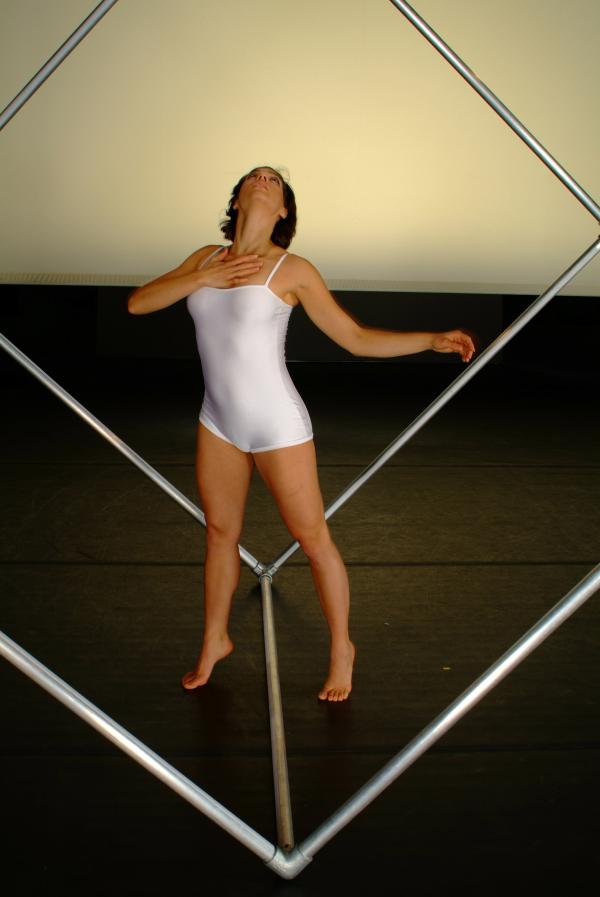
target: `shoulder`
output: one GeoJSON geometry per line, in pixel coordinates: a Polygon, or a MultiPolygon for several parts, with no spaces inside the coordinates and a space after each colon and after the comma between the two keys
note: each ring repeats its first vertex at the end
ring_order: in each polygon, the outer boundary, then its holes
{"type": "Polygon", "coordinates": [[[211,254],[215,253],[219,250],[225,248],[220,244],[208,244],[194,251],[184,262],[195,268],[207,259],[211,254]]]}
{"type": "Polygon", "coordinates": [[[352,354],[356,354],[360,342],[359,333],[361,326],[360,322],[338,303],[329,290],[325,281],[317,267],[305,258],[290,254],[290,279],[295,284],[290,290],[313,323],[328,337],[352,354]]]}
{"type": "Polygon", "coordinates": [[[324,283],[322,276],[316,267],[307,259],[293,253],[288,253],[288,257],[286,260],[285,265],[288,270],[289,275],[293,278],[297,288],[315,285],[315,283],[324,283]]]}

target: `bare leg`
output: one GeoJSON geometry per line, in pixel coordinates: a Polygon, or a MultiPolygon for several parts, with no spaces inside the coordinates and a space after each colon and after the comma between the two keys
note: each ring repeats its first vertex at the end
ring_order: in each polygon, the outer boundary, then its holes
{"type": "Polygon", "coordinates": [[[328,676],[318,695],[321,700],[340,701],[347,699],[352,687],[352,673],[355,650],[348,633],[349,603],[349,583],[344,563],[332,539],[324,514],[324,509],[318,479],[314,444],[312,440],[300,445],[253,454],[256,467],[275,499],[283,519],[293,537],[299,541],[309,561],[319,600],[330,630],[330,659],[328,676]]]}
{"type": "Polygon", "coordinates": [[[240,571],[240,560],[237,546],[242,529],[245,504],[253,468],[253,457],[216,436],[199,423],[196,464],[197,478],[202,506],[207,521],[206,550],[204,572],[204,633],[202,647],[194,669],[183,676],[182,685],[189,690],[206,684],[216,663],[231,653],[234,647],[227,630],[233,595],[239,583],[240,571]]]}

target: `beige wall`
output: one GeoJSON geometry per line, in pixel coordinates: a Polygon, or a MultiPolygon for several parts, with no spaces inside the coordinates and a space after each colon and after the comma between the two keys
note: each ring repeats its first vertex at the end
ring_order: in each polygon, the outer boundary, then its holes
{"type": "MultiPolygon", "coordinates": [[[[299,231],[292,248],[319,266],[330,285],[348,288],[533,292],[550,283],[600,232],[597,222],[387,0],[121,0],[0,134],[0,172],[3,213],[0,237],[0,272],[76,276],[93,283],[114,275],[132,283],[172,268],[197,247],[220,239],[217,225],[234,182],[246,169],[264,162],[287,167],[299,201],[299,231]]],[[[600,55],[597,51],[600,16],[599,0],[415,0],[415,8],[598,202],[600,198],[600,55]]],[[[0,104],[4,107],[97,3],[90,0],[4,0],[0,7],[0,104]]],[[[600,295],[600,262],[596,259],[567,292],[600,295]]]]}

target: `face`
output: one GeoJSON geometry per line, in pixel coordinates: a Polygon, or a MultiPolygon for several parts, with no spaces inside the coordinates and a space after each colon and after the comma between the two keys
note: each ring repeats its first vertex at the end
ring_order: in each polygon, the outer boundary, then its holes
{"type": "Polygon", "coordinates": [[[240,201],[242,204],[255,197],[262,196],[283,219],[288,215],[284,204],[283,189],[283,182],[281,176],[274,170],[268,167],[259,167],[251,171],[244,180],[233,208],[239,208],[240,201]]]}

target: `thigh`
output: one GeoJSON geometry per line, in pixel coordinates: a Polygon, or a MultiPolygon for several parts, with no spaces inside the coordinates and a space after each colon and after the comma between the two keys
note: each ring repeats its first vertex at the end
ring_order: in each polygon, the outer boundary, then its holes
{"type": "Polygon", "coordinates": [[[196,469],[197,482],[203,510],[209,524],[221,530],[236,530],[241,531],[246,500],[254,464],[252,455],[241,450],[212,433],[203,424],[198,423],[196,469]]]}
{"type": "Polygon", "coordinates": [[[314,442],[312,440],[295,446],[255,453],[254,460],[256,467],[265,483],[274,497],[282,517],[291,534],[297,539],[300,533],[317,528],[322,525],[324,518],[324,507],[319,483],[314,442]]]}

